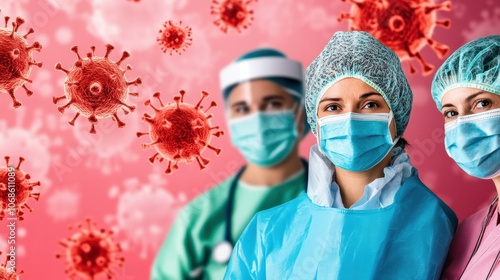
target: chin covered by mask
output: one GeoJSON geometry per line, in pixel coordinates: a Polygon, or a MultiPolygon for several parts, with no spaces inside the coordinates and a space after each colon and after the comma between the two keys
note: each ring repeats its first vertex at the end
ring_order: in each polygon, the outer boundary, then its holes
{"type": "Polygon", "coordinates": [[[319,145],[322,151],[334,165],[343,169],[356,172],[368,170],[381,162],[394,146],[398,142],[398,138],[393,142],[389,127],[393,117],[392,112],[388,113],[364,114],[353,113],[349,113],[324,117],[318,120],[319,132],[318,139],[319,145]]]}
{"type": "Polygon", "coordinates": [[[274,166],[280,163],[290,155],[296,145],[298,138],[298,132],[296,126],[296,120],[294,110],[283,110],[285,111],[267,112],[257,112],[244,117],[229,120],[229,127],[231,136],[231,140],[233,144],[245,158],[249,162],[256,165],[265,167],[274,166]]]}
{"type": "Polygon", "coordinates": [[[483,179],[490,179],[500,175],[500,109],[496,109],[480,113],[459,117],[455,120],[445,125],[445,145],[448,155],[455,160],[460,167],[467,173],[472,176],[483,179]]]}

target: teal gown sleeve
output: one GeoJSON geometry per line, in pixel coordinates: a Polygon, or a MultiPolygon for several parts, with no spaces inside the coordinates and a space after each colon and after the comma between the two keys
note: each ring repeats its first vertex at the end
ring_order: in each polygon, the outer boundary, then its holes
{"type": "Polygon", "coordinates": [[[170,230],[154,261],[151,272],[151,280],[184,279],[190,279],[189,273],[192,266],[190,261],[194,257],[189,255],[190,250],[186,250],[191,246],[186,244],[189,240],[187,233],[188,231],[188,226],[182,214],[180,214],[175,221],[170,230]]]}

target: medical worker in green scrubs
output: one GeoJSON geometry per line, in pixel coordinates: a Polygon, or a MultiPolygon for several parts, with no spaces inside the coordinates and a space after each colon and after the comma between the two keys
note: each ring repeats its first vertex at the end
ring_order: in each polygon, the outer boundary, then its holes
{"type": "Polygon", "coordinates": [[[234,245],[255,213],[281,204],[293,199],[303,193],[307,184],[307,162],[298,156],[298,142],[306,134],[305,115],[303,111],[303,70],[300,62],[289,59],[279,51],[272,49],[257,49],[242,56],[221,71],[220,78],[231,141],[247,161],[237,173],[193,200],[179,214],[157,255],[152,268],[151,279],[222,279],[234,245]]]}

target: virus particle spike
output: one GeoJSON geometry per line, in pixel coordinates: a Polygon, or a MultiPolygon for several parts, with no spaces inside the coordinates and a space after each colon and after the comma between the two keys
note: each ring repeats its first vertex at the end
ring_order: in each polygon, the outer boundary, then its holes
{"type": "Polygon", "coordinates": [[[254,19],[253,16],[253,11],[250,7],[251,3],[252,4],[258,1],[256,0],[213,0],[211,7],[211,15],[216,17],[214,24],[219,27],[222,32],[227,33],[229,29],[233,29],[239,32],[249,27],[254,19]]]}
{"type": "Polygon", "coordinates": [[[171,55],[175,52],[180,54],[186,50],[192,43],[192,37],[191,39],[192,29],[186,26],[184,28],[182,25],[182,21],[175,23],[170,20],[163,24],[163,30],[159,30],[159,36],[157,37],[157,41],[161,47],[162,51],[171,55]]]}
{"type": "MultiPolygon", "coordinates": [[[[7,267],[7,264],[10,257],[8,256],[7,255],[5,262],[2,264],[0,264],[0,279],[5,280],[19,280],[20,278],[19,276],[25,272],[23,271],[18,272],[20,273],[16,273],[16,271],[9,271],[10,268],[7,267]]],[[[3,252],[0,252],[0,256],[2,253],[3,252]]]]}
{"type": "Polygon", "coordinates": [[[438,10],[450,11],[451,7],[451,1],[445,1],[439,4],[434,3],[434,0],[340,0],[344,2],[350,2],[352,6],[350,13],[341,13],[338,20],[349,20],[349,30],[360,30],[368,32],[394,51],[399,57],[401,61],[408,60],[410,70],[411,74],[416,72],[415,68],[412,64],[411,60],[415,60],[421,65],[422,73],[425,77],[434,71],[434,66],[424,61],[420,54],[420,50],[426,45],[430,46],[439,58],[443,59],[449,51],[449,47],[439,43],[431,38],[435,27],[438,26],[445,28],[449,28],[451,24],[450,19],[442,20],[436,20],[436,14],[438,10]]]}
{"type": "Polygon", "coordinates": [[[21,156],[17,166],[9,165],[10,156],[6,156],[5,159],[6,163],[6,167],[0,167],[0,220],[5,219],[6,212],[10,213],[15,211],[16,216],[19,220],[23,220],[24,211],[22,210],[26,209],[32,212],[32,210],[27,203],[28,199],[32,198],[38,201],[40,194],[33,191],[35,186],[40,186],[40,182],[30,182],[31,177],[21,169],[21,164],[25,159],[21,156]],[[9,194],[15,191],[16,197],[15,207],[9,208],[9,194]],[[13,177],[15,180],[9,179],[13,177]]]}
{"type": "MultiPolygon", "coordinates": [[[[211,115],[206,114],[201,105],[203,101],[210,93],[203,91],[200,99],[195,106],[184,102],[185,91],[181,90],[178,95],[173,98],[175,102],[167,104],[163,103],[158,92],[154,93],[153,96],[159,103],[161,107],[155,107],[150,100],[146,100],[144,104],[152,108],[155,113],[154,117],[144,113],[143,120],[149,124],[149,132],[137,132],[137,138],[148,134],[152,143],[141,144],[143,149],[147,149],[154,146],[156,153],[148,159],[152,164],[157,160],[162,161],[165,159],[169,162],[164,173],[171,174],[173,170],[178,169],[178,162],[185,162],[189,163],[195,160],[198,162],[200,169],[204,169],[210,161],[200,155],[207,148],[212,150],[218,155],[222,150],[209,145],[212,136],[219,137],[224,134],[218,126],[212,127],[210,121],[211,115]]],[[[216,102],[212,102],[208,109],[216,106],[216,102]]]]}
{"type": "MultiPolygon", "coordinates": [[[[64,248],[64,254],[56,254],[56,258],[65,258],[66,266],[65,272],[69,279],[78,279],[79,276],[88,279],[93,279],[100,275],[106,275],[108,279],[115,279],[115,274],[112,267],[117,266],[122,267],[125,259],[122,257],[118,256],[122,251],[121,246],[113,240],[114,233],[106,229],[96,229],[96,225],[92,222],[90,218],[86,218],[86,228],[81,223],[76,226],[77,232],[70,237],[59,242],[64,248]]],[[[70,226],[70,230],[74,229],[70,226]]]]}
{"type": "Polygon", "coordinates": [[[133,68],[127,64],[126,69],[121,69],[120,64],[131,55],[125,50],[118,61],[114,62],[108,58],[114,47],[108,44],[106,50],[104,57],[94,56],[95,46],[90,47],[91,52],[87,53],[86,57],[82,58],[79,53],[78,46],[71,47],[71,51],[75,53],[77,58],[74,64],[69,70],[62,67],[60,63],[56,64],[55,69],[60,70],[67,75],[64,89],[65,95],[57,97],[53,97],[53,103],[56,104],[61,100],[66,99],[67,103],[58,107],[59,112],[63,113],[71,105],[76,112],[74,118],[68,123],[73,126],[77,118],[81,115],[87,118],[91,125],[90,133],[95,135],[96,131],[94,126],[98,124],[98,119],[111,118],[117,122],[118,127],[122,127],[126,124],[118,118],[117,113],[120,108],[127,114],[135,110],[135,106],[126,104],[127,96],[138,96],[138,92],[129,92],[129,86],[133,85],[136,86],[142,83],[140,76],[132,81],[126,80],[125,73],[133,68]]]}
{"type": "Polygon", "coordinates": [[[34,33],[34,29],[30,28],[27,33],[23,35],[18,32],[19,27],[25,22],[22,18],[17,17],[16,20],[11,23],[12,29],[8,29],[10,17],[5,16],[5,26],[0,28],[0,92],[8,93],[12,100],[14,109],[19,107],[23,104],[15,97],[14,93],[16,89],[22,87],[25,91],[28,97],[34,93],[26,87],[25,83],[31,83],[29,76],[32,70],[33,66],[41,67],[43,63],[34,61],[33,56],[34,51],[41,51],[42,47],[39,42],[35,42],[30,46],[27,41],[28,35],[34,33]]]}

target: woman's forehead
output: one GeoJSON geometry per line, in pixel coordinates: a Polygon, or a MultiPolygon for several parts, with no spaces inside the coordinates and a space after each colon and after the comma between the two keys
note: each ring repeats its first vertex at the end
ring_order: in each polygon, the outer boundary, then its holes
{"type": "Polygon", "coordinates": [[[339,99],[348,98],[355,98],[360,99],[364,95],[368,93],[376,93],[382,97],[375,89],[363,81],[359,79],[353,78],[345,78],[334,83],[325,91],[321,97],[321,99],[328,98],[341,98],[339,99]]]}
{"type": "Polygon", "coordinates": [[[456,103],[469,102],[468,98],[472,96],[485,96],[496,99],[500,100],[500,96],[496,94],[479,89],[470,87],[457,87],[446,92],[441,99],[441,103],[444,104],[450,103],[452,104],[456,103]]]}

